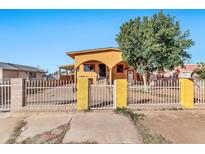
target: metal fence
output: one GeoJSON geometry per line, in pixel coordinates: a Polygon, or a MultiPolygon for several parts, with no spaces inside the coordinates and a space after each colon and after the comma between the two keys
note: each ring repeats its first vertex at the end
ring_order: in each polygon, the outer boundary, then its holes
{"type": "Polygon", "coordinates": [[[25,106],[29,107],[38,106],[55,106],[55,107],[59,106],[63,106],[76,107],[77,102],[76,91],[76,86],[73,82],[65,80],[27,80],[25,83],[25,106]]]}
{"type": "Polygon", "coordinates": [[[157,80],[156,81],[152,81],[148,83],[147,82],[145,86],[143,82],[139,82],[129,83],[128,88],[128,105],[147,105],[152,104],[150,105],[165,104],[179,104],[179,81],[177,80],[169,80],[165,81],[157,80]]]}
{"type": "Polygon", "coordinates": [[[90,85],[89,88],[89,108],[92,109],[113,109],[114,107],[113,95],[114,89],[113,91],[114,86],[112,85],[90,85]]]}
{"type": "Polygon", "coordinates": [[[10,110],[11,102],[11,86],[10,81],[0,81],[0,111],[8,111],[10,110]]]}
{"type": "MultiPolygon", "coordinates": [[[[77,105],[77,91],[75,83],[67,80],[26,80],[24,84],[24,101],[25,103],[23,108],[27,109],[27,107],[31,109],[35,109],[35,107],[46,107],[48,110],[48,107],[54,107],[57,111],[59,108],[57,107],[65,107],[71,109],[76,109],[77,105]]],[[[146,85],[142,82],[137,81],[128,83],[128,105],[132,107],[139,105],[160,105],[162,106],[167,104],[172,106],[176,105],[180,105],[180,86],[178,80],[169,80],[165,81],[161,80],[157,80],[146,83],[146,85]]],[[[89,108],[91,109],[100,110],[115,109],[115,91],[116,93],[115,85],[101,84],[103,85],[95,85],[89,84],[89,108]]],[[[16,89],[14,84],[11,86],[11,81],[0,81],[0,111],[9,111],[11,106],[11,88],[16,89]]],[[[195,87],[194,90],[194,104],[205,104],[205,80],[194,80],[195,87]]],[[[14,92],[12,98],[16,97],[14,92]]]]}
{"type": "Polygon", "coordinates": [[[194,94],[194,103],[197,104],[205,104],[205,80],[194,80],[194,87],[195,85],[194,94]]]}

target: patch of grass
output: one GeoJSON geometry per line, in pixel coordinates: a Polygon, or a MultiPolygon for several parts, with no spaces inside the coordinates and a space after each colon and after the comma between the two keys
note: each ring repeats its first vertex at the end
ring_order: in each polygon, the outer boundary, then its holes
{"type": "Polygon", "coordinates": [[[142,137],[144,145],[145,144],[167,144],[169,143],[170,145],[171,141],[168,140],[162,136],[162,135],[150,130],[150,129],[145,128],[142,124],[137,124],[137,126],[139,129],[139,131],[142,137]]]}
{"type": "Polygon", "coordinates": [[[85,112],[93,112],[93,111],[90,107],[86,110],[83,111],[85,112]]]}
{"type": "Polygon", "coordinates": [[[118,108],[114,111],[119,114],[123,114],[130,118],[134,121],[136,122],[137,121],[140,119],[143,119],[144,115],[144,114],[133,113],[131,110],[128,110],[124,108],[118,108]]]}
{"type": "Polygon", "coordinates": [[[17,137],[20,136],[21,132],[22,132],[22,128],[28,123],[23,120],[19,122],[13,131],[12,135],[10,137],[6,142],[6,144],[15,144],[16,142],[17,137]]]}
{"type": "Polygon", "coordinates": [[[117,108],[115,111],[116,113],[125,115],[126,116],[130,118],[137,127],[142,138],[144,144],[163,144],[172,143],[169,140],[165,139],[162,135],[150,130],[150,129],[144,127],[140,122],[140,120],[144,120],[145,115],[140,113],[139,115],[139,113],[135,113],[130,110],[128,110],[124,108],[120,109],[122,108],[117,108]]]}
{"type": "Polygon", "coordinates": [[[174,108],[169,108],[169,110],[183,110],[183,108],[179,108],[173,107],[174,108]]]}
{"type": "Polygon", "coordinates": [[[184,109],[182,108],[173,107],[171,108],[162,108],[162,111],[171,110],[175,111],[182,110],[184,109]]]}

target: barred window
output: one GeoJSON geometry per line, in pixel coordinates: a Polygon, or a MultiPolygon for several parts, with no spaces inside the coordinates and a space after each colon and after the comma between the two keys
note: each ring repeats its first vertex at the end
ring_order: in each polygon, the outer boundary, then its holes
{"type": "Polygon", "coordinates": [[[94,72],[95,68],[95,65],[93,64],[84,64],[84,71],[87,72],[94,72]]]}

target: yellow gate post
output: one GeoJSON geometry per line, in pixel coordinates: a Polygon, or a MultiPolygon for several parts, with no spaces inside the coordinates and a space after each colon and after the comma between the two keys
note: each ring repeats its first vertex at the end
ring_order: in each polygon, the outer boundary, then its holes
{"type": "Polygon", "coordinates": [[[89,87],[88,78],[78,78],[77,83],[77,110],[79,111],[88,110],[89,93],[89,87]]]}
{"type": "Polygon", "coordinates": [[[181,105],[185,108],[193,108],[194,106],[194,81],[191,79],[185,78],[181,78],[179,79],[180,87],[180,101],[181,105]]]}
{"type": "Polygon", "coordinates": [[[116,79],[115,82],[115,86],[114,90],[115,96],[114,94],[115,99],[114,97],[115,102],[113,103],[115,103],[117,108],[126,108],[127,106],[127,80],[125,79],[116,79]]]}

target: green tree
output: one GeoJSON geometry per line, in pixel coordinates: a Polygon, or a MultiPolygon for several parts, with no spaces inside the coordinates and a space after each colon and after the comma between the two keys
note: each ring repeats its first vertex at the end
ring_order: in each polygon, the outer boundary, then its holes
{"type": "Polygon", "coordinates": [[[183,32],[180,30],[180,26],[179,21],[175,21],[175,17],[170,15],[165,15],[162,11],[150,17],[145,16],[144,18],[138,17],[135,19],[131,19],[127,22],[123,23],[120,28],[120,32],[116,35],[116,40],[122,52],[123,59],[128,62],[128,65],[134,67],[138,73],[141,73],[145,86],[147,79],[146,74],[154,71],[158,71],[160,72],[165,70],[163,69],[173,70],[175,66],[183,66],[185,61],[191,58],[191,55],[186,50],[191,47],[194,43],[189,37],[190,35],[189,30],[183,32]]]}
{"type": "Polygon", "coordinates": [[[199,62],[198,65],[197,69],[193,71],[195,72],[192,73],[196,73],[199,77],[201,79],[205,79],[205,63],[203,62],[199,62]]]}

